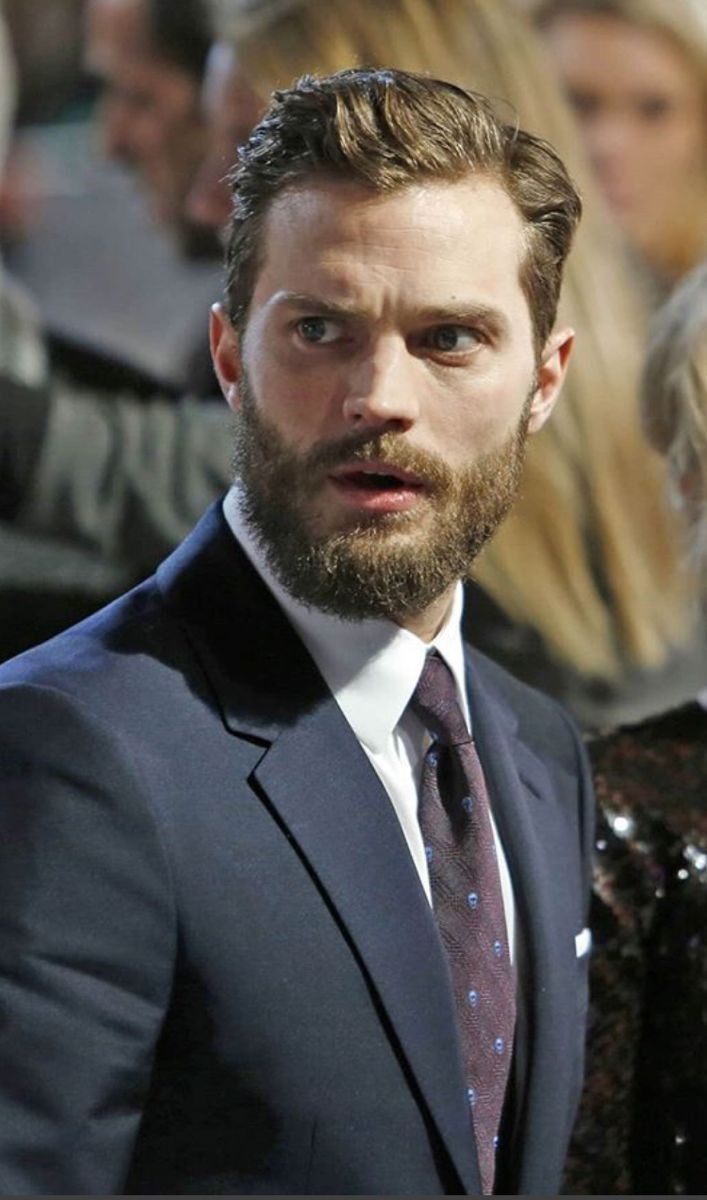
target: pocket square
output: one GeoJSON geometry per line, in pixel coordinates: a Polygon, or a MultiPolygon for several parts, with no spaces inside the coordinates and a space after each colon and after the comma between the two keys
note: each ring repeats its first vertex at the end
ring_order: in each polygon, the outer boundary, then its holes
{"type": "Polygon", "coordinates": [[[581,957],[588,953],[591,947],[592,941],[592,936],[591,931],[588,927],[584,927],[575,937],[575,950],[577,958],[581,957]]]}

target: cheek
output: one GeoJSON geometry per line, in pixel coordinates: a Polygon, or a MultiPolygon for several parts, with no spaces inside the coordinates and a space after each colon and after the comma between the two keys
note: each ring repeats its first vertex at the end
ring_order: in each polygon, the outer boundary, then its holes
{"type": "MultiPolygon", "coordinates": [[[[707,130],[705,126],[706,122],[696,118],[685,117],[674,129],[671,141],[673,161],[680,166],[686,176],[694,177],[707,171],[707,130]]],[[[670,152],[666,148],[666,159],[670,152]]]]}
{"type": "Polygon", "coordinates": [[[161,154],[165,140],[163,122],[159,116],[152,114],[143,116],[139,125],[135,127],[137,136],[143,153],[153,155],[161,154]]]}
{"type": "Polygon", "coordinates": [[[532,376],[530,372],[519,372],[511,379],[469,383],[455,398],[453,404],[448,396],[432,409],[437,411],[434,432],[444,452],[452,461],[461,462],[468,461],[469,454],[483,454],[502,444],[517,428],[530,387],[532,376]]]}
{"type": "Polygon", "coordinates": [[[248,371],[250,382],[259,410],[266,419],[272,422],[291,444],[304,448],[319,440],[341,432],[336,423],[335,390],[329,378],[321,378],[321,372],[295,372],[274,360],[260,365],[254,364],[248,371]]]}
{"type": "Polygon", "coordinates": [[[705,119],[697,107],[685,102],[675,108],[673,112],[658,124],[644,123],[640,131],[639,143],[644,157],[658,173],[658,180],[669,188],[674,184],[670,174],[671,168],[685,174],[692,173],[704,163],[707,157],[705,119]]]}

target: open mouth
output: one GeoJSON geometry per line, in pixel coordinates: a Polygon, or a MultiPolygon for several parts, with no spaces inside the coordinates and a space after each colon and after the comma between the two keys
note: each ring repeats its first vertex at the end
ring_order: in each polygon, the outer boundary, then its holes
{"type": "Polygon", "coordinates": [[[368,490],[375,490],[380,488],[388,490],[407,488],[422,490],[424,485],[421,479],[409,472],[386,463],[369,463],[353,464],[344,467],[334,472],[332,477],[336,480],[368,490]]]}
{"type": "Polygon", "coordinates": [[[347,472],[338,478],[342,479],[350,485],[367,491],[384,490],[398,490],[402,487],[421,489],[421,484],[403,480],[400,476],[388,473],[364,470],[347,472]]]}
{"type": "Polygon", "coordinates": [[[411,507],[425,490],[425,485],[421,479],[405,471],[381,462],[373,463],[352,464],[336,470],[329,477],[340,497],[352,505],[379,511],[399,511],[411,507]]]}

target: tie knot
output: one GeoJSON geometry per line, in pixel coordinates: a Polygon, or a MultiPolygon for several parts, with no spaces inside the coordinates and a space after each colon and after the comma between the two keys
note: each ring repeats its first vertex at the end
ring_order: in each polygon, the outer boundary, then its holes
{"type": "Polygon", "coordinates": [[[434,651],[427,657],[417,685],[410,702],[412,709],[435,739],[446,745],[458,745],[470,742],[471,738],[459,704],[453,676],[443,659],[434,651]]]}

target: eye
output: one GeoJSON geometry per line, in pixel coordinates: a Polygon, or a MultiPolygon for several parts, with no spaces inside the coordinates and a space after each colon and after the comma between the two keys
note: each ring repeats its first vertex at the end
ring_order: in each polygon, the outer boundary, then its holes
{"type": "Polygon", "coordinates": [[[296,329],[302,339],[309,344],[327,344],[336,341],[341,335],[341,327],[340,322],[325,317],[309,316],[297,321],[296,329]]]}
{"type": "Polygon", "coordinates": [[[450,324],[437,326],[430,330],[426,337],[426,344],[434,350],[444,353],[462,353],[477,349],[483,340],[482,335],[477,331],[465,325],[450,324]]]}
{"type": "Polygon", "coordinates": [[[649,122],[660,121],[670,114],[673,106],[670,100],[663,96],[656,95],[652,96],[647,96],[640,101],[638,105],[638,110],[642,118],[649,122]]]}
{"type": "Polygon", "coordinates": [[[590,93],[572,89],[568,93],[569,100],[575,111],[580,118],[591,118],[597,115],[601,107],[600,101],[598,97],[590,93]]]}

